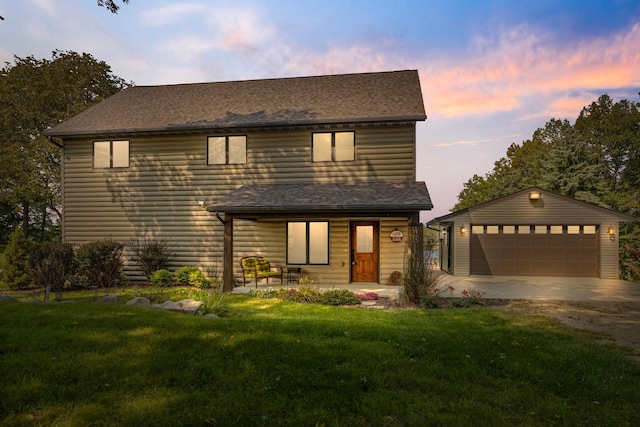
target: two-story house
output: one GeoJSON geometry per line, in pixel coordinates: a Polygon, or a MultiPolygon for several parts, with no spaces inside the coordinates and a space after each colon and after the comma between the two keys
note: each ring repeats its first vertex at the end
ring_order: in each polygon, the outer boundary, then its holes
{"type": "MultiPolygon", "coordinates": [[[[341,285],[356,282],[385,283],[394,271],[402,271],[411,224],[419,223],[419,211],[433,208],[425,183],[416,181],[416,122],[426,120],[417,70],[404,71],[160,86],[136,86],[124,90],[47,132],[63,149],[63,241],[79,243],[110,238],[123,242],[140,237],[169,239],[176,253],[176,265],[217,266],[224,269],[225,290],[231,289],[234,275],[239,276],[239,258],[250,255],[262,255],[277,265],[302,268],[302,272],[318,283],[341,285]]],[[[125,270],[132,279],[142,277],[130,261],[125,270]]]]}

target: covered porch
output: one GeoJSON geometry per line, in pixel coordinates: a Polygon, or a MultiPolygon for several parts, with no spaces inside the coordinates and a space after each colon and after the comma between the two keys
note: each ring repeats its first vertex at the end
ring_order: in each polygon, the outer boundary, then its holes
{"type": "Polygon", "coordinates": [[[375,266],[375,275],[363,276],[365,280],[356,280],[354,266],[359,265],[357,250],[353,245],[356,240],[346,228],[361,223],[379,224],[374,234],[372,246],[386,250],[390,248],[386,239],[381,245],[380,223],[402,225],[407,235],[403,245],[394,246],[395,262],[393,268],[398,269],[398,252],[401,268],[404,245],[409,244],[409,253],[422,257],[422,227],[419,223],[419,211],[430,210],[432,206],[425,182],[368,182],[348,184],[256,184],[242,186],[206,207],[224,226],[223,287],[225,292],[234,292],[234,267],[239,256],[260,255],[283,260],[282,267],[322,268],[326,272],[344,271],[340,286],[350,285],[368,288],[359,284],[374,284],[377,290],[382,288],[383,275],[388,274],[387,258],[380,255],[375,266]],[[338,236],[330,240],[327,234],[327,260],[320,267],[299,261],[291,262],[292,255],[289,222],[306,222],[327,222],[327,231],[341,236],[339,247],[331,247],[338,236]],[[274,238],[281,240],[281,246],[270,254],[236,253],[234,244],[235,222],[248,221],[255,223],[278,223],[279,235],[274,238]],[[412,232],[412,225],[419,225],[420,233],[412,232]]]}

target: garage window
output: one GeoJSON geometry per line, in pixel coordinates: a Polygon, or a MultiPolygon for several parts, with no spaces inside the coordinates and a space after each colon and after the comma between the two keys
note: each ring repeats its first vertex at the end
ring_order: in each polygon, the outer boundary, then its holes
{"type": "Polygon", "coordinates": [[[568,226],[567,227],[567,233],[570,234],[580,234],[580,226],[578,225],[570,225],[568,226]]]}
{"type": "Polygon", "coordinates": [[[550,227],[550,233],[553,234],[563,234],[563,226],[559,225],[553,225],[551,226],[550,227]]]}
{"type": "Polygon", "coordinates": [[[499,226],[495,225],[488,225],[487,228],[487,234],[499,234],[499,226]]]}
{"type": "Polygon", "coordinates": [[[547,226],[545,225],[536,225],[535,228],[535,234],[547,234],[547,226]]]}
{"type": "Polygon", "coordinates": [[[483,234],[484,232],[484,226],[482,225],[473,225],[472,228],[472,234],[483,234]]]}
{"type": "Polygon", "coordinates": [[[531,228],[529,225],[522,225],[518,226],[518,234],[530,234],[531,228]]]}
{"type": "Polygon", "coordinates": [[[594,225],[587,225],[583,226],[583,234],[596,234],[596,226],[594,225]]]}
{"type": "Polygon", "coordinates": [[[503,228],[503,234],[515,234],[515,226],[513,225],[504,225],[503,228]]]}

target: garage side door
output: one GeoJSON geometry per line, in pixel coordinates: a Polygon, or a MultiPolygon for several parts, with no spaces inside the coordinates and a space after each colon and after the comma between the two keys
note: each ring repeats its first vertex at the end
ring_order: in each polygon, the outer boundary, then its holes
{"type": "Polygon", "coordinates": [[[470,266],[471,274],[486,275],[518,275],[541,276],[591,277],[598,277],[598,249],[597,226],[593,225],[472,225],[471,230],[470,266]]]}

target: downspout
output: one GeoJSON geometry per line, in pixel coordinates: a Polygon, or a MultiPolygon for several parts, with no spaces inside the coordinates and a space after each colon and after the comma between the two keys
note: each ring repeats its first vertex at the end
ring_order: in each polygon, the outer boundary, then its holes
{"type": "Polygon", "coordinates": [[[226,223],[226,221],[220,216],[219,211],[216,211],[215,215],[219,222],[223,224],[224,226],[226,223]]]}

